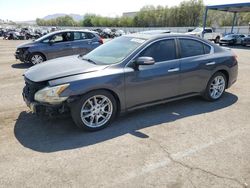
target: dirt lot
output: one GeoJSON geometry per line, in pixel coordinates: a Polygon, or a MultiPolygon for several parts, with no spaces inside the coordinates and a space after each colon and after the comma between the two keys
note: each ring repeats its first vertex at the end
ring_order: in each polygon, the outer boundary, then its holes
{"type": "Polygon", "coordinates": [[[21,92],[24,84],[22,74],[28,67],[15,60],[13,56],[16,45],[24,41],[6,41],[0,40],[0,164],[0,187],[118,187],[157,187],[184,188],[195,187],[199,188],[206,187],[247,187],[250,183],[250,71],[250,48],[241,49],[237,48],[233,49],[238,56],[239,62],[239,75],[237,83],[230,88],[222,99],[214,103],[205,102],[199,98],[193,98],[154,107],[134,112],[117,119],[112,126],[104,130],[93,133],[82,132],[77,129],[70,118],[64,118],[48,120],[38,118],[30,113],[22,99],[21,92]]]}

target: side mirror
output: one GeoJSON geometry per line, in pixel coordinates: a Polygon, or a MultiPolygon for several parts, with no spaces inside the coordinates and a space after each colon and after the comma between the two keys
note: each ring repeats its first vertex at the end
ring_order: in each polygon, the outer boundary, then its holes
{"type": "Polygon", "coordinates": [[[55,43],[51,40],[48,42],[50,46],[54,44],[55,43]]]}
{"type": "Polygon", "coordinates": [[[139,66],[140,65],[151,65],[155,64],[155,62],[154,58],[150,57],[140,57],[135,60],[135,64],[139,66]]]}

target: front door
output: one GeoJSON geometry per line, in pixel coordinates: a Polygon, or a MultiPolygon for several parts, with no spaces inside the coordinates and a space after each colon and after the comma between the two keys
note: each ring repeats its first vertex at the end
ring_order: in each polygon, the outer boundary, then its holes
{"type": "Polygon", "coordinates": [[[149,46],[138,55],[135,59],[139,57],[153,57],[156,63],[153,65],[146,65],[140,66],[136,69],[129,67],[125,67],[125,81],[126,87],[125,91],[127,108],[132,108],[141,105],[173,97],[178,95],[179,85],[179,77],[180,63],[176,55],[176,44],[174,39],[165,39],[154,43],[149,46]]]}
{"type": "Polygon", "coordinates": [[[61,32],[63,33],[58,33],[52,36],[51,40],[50,41],[47,45],[46,52],[48,55],[49,59],[53,59],[54,58],[66,56],[73,55],[73,50],[72,45],[73,37],[71,32],[61,32]]]}

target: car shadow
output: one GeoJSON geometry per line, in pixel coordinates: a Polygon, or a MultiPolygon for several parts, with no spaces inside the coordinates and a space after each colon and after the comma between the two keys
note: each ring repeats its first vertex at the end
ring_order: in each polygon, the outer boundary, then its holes
{"type": "Polygon", "coordinates": [[[25,112],[21,112],[18,117],[14,128],[14,133],[16,138],[23,146],[39,152],[53,152],[78,148],[100,143],[104,141],[112,139],[128,133],[137,137],[144,139],[146,139],[150,136],[140,132],[141,129],[148,127],[156,126],[165,122],[166,127],[168,122],[172,122],[187,117],[210,112],[225,108],[237,102],[238,98],[236,95],[226,92],[222,99],[215,102],[207,102],[202,100],[198,97],[181,100],[152,107],[146,109],[138,110],[117,118],[117,119],[112,125],[107,128],[97,132],[85,132],[78,129],[74,124],[70,117],[66,117],[50,119],[42,119],[30,113],[25,112]]]}
{"type": "Polygon", "coordinates": [[[12,64],[11,66],[12,68],[21,69],[26,69],[31,67],[32,65],[28,63],[15,63],[17,64],[12,64]]]}

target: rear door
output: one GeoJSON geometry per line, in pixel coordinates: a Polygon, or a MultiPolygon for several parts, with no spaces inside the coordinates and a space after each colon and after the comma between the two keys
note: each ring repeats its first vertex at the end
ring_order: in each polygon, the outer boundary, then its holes
{"type": "Polygon", "coordinates": [[[44,50],[48,57],[51,59],[59,57],[68,56],[73,54],[72,43],[73,39],[72,38],[72,33],[70,32],[63,32],[55,34],[51,37],[49,43],[48,41],[47,46],[44,50]]]}
{"type": "Polygon", "coordinates": [[[179,38],[179,43],[180,57],[181,55],[180,62],[180,70],[181,76],[180,81],[181,79],[180,86],[180,93],[183,94],[191,94],[203,91],[204,90],[211,75],[212,69],[213,69],[215,64],[216,64],[216,61],[213,55],[211,54],[213,50],[211,46],[200,41],[195,39],[185,38],[179,38]]]}
{"type": "Polygon", "coordinates": [[[86,54],[101,44],[97,41],[96,43],[95,41],[95,35],[91,33],[87,32],[83,32],[79,31],[80,32],[74,32],[74,41],[72,46],[74,54],[86,54]]]}

